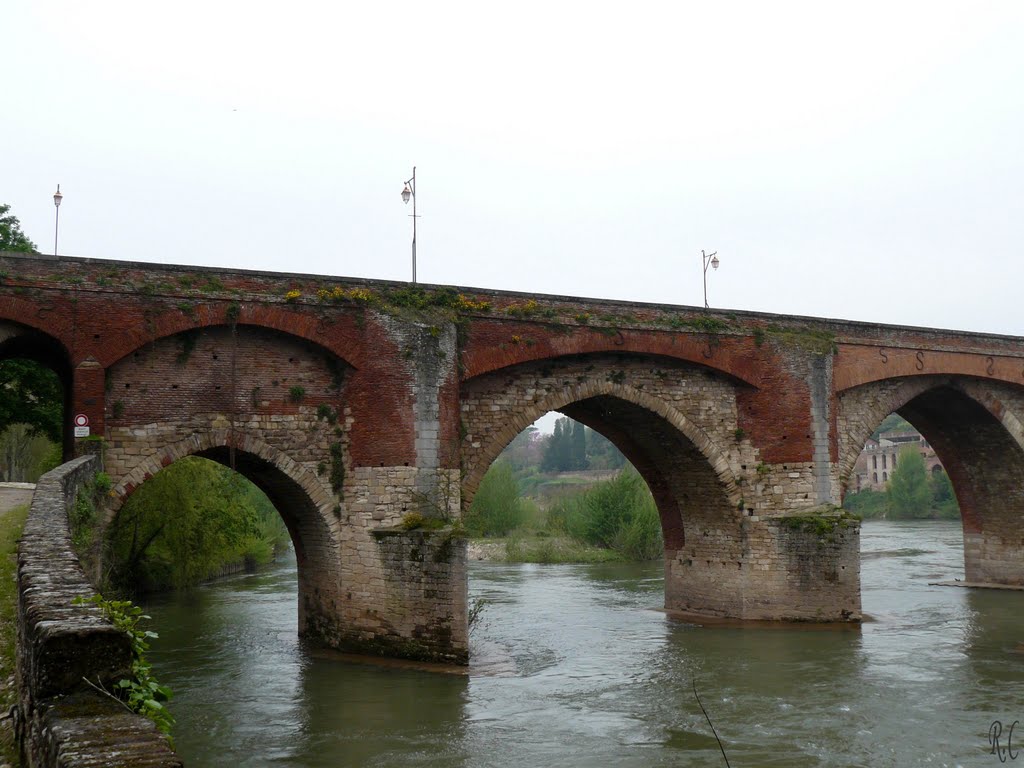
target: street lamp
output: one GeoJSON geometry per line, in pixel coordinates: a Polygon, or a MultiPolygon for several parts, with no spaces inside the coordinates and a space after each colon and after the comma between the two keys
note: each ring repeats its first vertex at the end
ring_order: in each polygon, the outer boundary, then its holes
{"type": "Polygon", "coordinates": [[[705,308],[709,308],[707,297],[707,273],[709,265],[715,270],[717,270],[720,262],[715,252],[705,255],[703,248],[702,251],[703,281],[704,289],[704,300],[705,308]]]}
{"type": "Polygon", "coordinates": [[[412,281],[415,285],[417,279],[416,228],[416,221],[417,217],[416,208],[416,169],[414,165],[412,177],[405,182],[401,195],[403,202],[407,204],[411,198],[413,202],[413,212],[411,216],[413,219],[413,233],[411,253],[412,253],[412,281]]]}
{"type": "Polygon", "coordinates": [[[55,207],[55,234],[54,255],[56,258],[58,249],[57,248],[59,223],[59,209],[63,196],[60,191],[60,187],[58,183],[57,190],[53,196],[55,207]]]}

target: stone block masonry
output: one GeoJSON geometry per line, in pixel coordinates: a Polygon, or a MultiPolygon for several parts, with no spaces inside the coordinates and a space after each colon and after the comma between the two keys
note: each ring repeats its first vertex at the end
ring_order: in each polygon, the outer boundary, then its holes
{"type": "MultiPolygon", "coordinates": [[[[466,659],[465,574],[459,542],[404,530],[413,515],[451,523],[466,508],[489,465],[518,432],[551,409],[596,428],[617,445],[646,479],[660,513],[666,545],[667,607],[737,617],[856,621],[859,614],[858,536],[853,526],[820,541],[786,523],[840,503],[857,451],[888,411],[899,410],[925,435],[948,470],[963,513],[968,573],[1005,583],[1024,583],[1024,345],[1021,338],[742,312],[301,275],[0,254],[0,357],[27,356],[58,371],[68,393],[68,413],[87,416],[93,435],[102,437],[116,493],[109,514],[158,471],[185,456],[198,455],[233,466],[266,491],[290,529],[299,559],[299,631],[332,646],[430,658],[466,659]]],[[[87,446],[75,442],[67,420],[68,457],[87,446]]]]}
{"type": "Polygon", "coordinates": [[[73,553],[67,515],[80,487],[97,472],[98,460],[92,456],[79,458],[44,475],[38,483],[19,548],[17,640],[17,675],[19,691],[18,725],[24,764],[32,768],[55,766],[182,766],[166,739],[147,718],[126,713],[123,706],[89,686],[86,680],[109,690],[120,679],[130,675],[131,653],[129,638],[106,620],[95,606],[75,605],[74,599],[94,594],[73,553]]]}

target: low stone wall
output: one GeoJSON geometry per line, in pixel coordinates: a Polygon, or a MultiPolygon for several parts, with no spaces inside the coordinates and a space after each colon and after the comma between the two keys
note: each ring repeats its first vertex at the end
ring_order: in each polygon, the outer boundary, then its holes
{"type": "Polygon", "coordinates": [[[85,456],[64,464],[43,476],[37,485],[18,552],[17,676],[20,700],[18,724],[23,763],[28,766],[179,766],[184,765],[150,720],[127,712],[121,704],[90,687],[86,680],[108,689],[130,672],[131,652],[128,636],[114,627],[94,605],[73,605],[74,598],[94,594],[72,548],[67,514],[80,488],[95,474],[100,464],[96,456],[85,456]]]}

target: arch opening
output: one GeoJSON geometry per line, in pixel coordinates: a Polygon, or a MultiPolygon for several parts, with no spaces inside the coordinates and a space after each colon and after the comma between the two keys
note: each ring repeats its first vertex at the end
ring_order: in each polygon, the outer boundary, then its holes
{"type": "Polygon", "coordinates": [[[861,407],[862,423],[879,418],[876,411],[887,406],[897,415],[880,423],[892,426],[894,417],[904,420],[898,429],[864,440],[865,449],[850,459],[851,440],[842,459],[850,468],[842,479],[845,506],[869,518],[880,517],[890,520],[944,518],[961,520],[964,578],[969,583],[1024,584],[1024,541],[1019,528],[1024,511],[1024,449],[1020,441],[1016,394],[1006,386],[964,378],[925,377],[888,384],[889,390],[881,399],[869,384],[843,394],[851,413],[861,407]],[[881,479],[887,472],[888,484],[884,489],[874,478],[876,471],[881,479]],[[874,401],[875,412],[861,404],[874,401]]]}
{"type": "Polygon", "coordinates": [[[753,450],[739,442],[737,393],[743,385],[699,366],[639,356],[604,354],[573,356],[525,364],[486,374],[463,382],[460,396],[463,438],[461,442],[463,510],[471,504],[484,473],[519,432],[550,411],[561,413],[605,436],[629,460],[650,491],[663,536],[666,608],[702,615],[746,615],[748,607],[737,595],[754,576],[746,534],[746,516],[753,513],[742,503],[744,489],[731,467],[753,461],[753,450]],[[723,575],[737,587],[723,586],[723,575]]]}
{"type": "Polygon", "coordinates": [[[105,576],[118,591],[138,593],[190,589],[213,578],[242,570],[250,572],[277,559],[291,544],[291,536],[277,505],[253,482],[245,471],[235,473],[224,463],[209,455],[195,454],[173,463],[139,487],[125,502],[106,527],[104,541],[105,576]]]}
{"type": "MultiPolygon", "coordinates": [[[[331,498],[312,473],[276,449],[250,436],[242,436],[231,450],[229,432],[223,430],[193,436],[143,460],[114,487],[100,524],[99,538],[103,541],[133,496],[184,459],[218,465],[221,473],[253,486],[249,494],[263,496],[279,517],[294,549],[297,566],[299,634],[330,642],[329,632],[338,622],[329,587],[341,582],[341,568],[336,516],[331,508],[331,498]]],[[[173,509],[177,497],[172,494],[167,505],[173,509]]],[[[175,520],[164,520],[165,525],[174,526],[175,520]]],[[[109,570],[109,563],[103,562],[102,567],[109,570]]]]}
{"type": "Polygon", "coordinates": [[[72,380],[71,367],[66,350],[57,340],[40,331],[13,323],[0,322],[0,478],[8,481],[33,482],[44,472],[73,455],[73,437],[66,414],[71,411],[72,380]]]}

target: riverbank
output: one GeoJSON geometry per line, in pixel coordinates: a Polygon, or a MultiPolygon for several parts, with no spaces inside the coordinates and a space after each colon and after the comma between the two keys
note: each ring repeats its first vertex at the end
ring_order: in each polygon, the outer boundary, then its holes
{"type": "Polygon", "coordinates": [[[628,562],[620,552],[586,544],[570,537],[558,536],[530,535],[532,536],[512,536],[504,538],[471,539],[467,546],[467,559],[471,561],[497,562],[504,563],[579,564],[614,562],[628,562]]]}

